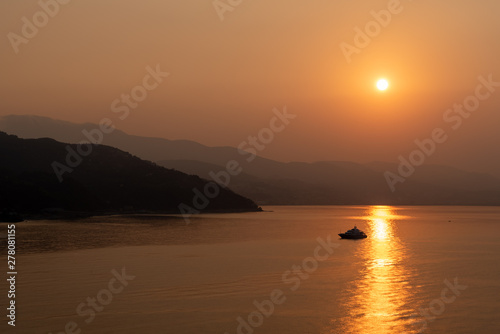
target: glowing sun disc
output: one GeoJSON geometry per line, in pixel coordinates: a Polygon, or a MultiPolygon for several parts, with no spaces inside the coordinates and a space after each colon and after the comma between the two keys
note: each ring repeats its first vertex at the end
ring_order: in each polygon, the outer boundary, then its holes
{"type": "Polygon", "coordinates": [[[379,80],[378,80],[376,85],[378,90],[383,91],[385,91],[389,86],[389,82],[385,79],[381,79],[379,80]]]}

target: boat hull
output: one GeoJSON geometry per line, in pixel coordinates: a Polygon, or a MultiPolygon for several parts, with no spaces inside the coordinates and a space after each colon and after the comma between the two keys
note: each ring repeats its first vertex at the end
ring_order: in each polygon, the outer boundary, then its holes
{"type": "Polygon", "coordinates": [[[350,235],[342,233],[341,234],[337,234],[343,239],[362,239],[367,238],[367,235],[350,235]]]}

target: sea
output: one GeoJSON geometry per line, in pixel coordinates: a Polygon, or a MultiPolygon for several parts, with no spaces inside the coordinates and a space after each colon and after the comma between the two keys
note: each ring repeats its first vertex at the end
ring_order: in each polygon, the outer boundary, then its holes
{"type": "Polygon", "coordinates": [[[15,274],[9,275],[6,238],[9,224],[0,223],[1,251],[0,292],[1,312],[0,333],[92,333],[265,334],[294,333],[303,334],[362,333],[500,333],[500,207],[409,206],[270,206],[263,212],[198,215],[186,220],[176,215],[137,215],[94,217],[78,220],[52,221],[27,221],[15,224],[15,274]],[[364,231],[369,238],[358,240],[341,240],[338,235],[355,226],[364,231]],[[15,301],[14,322],[9,307],[15,301]],[[7,297],[14,288],[15,297],[7,297]]]}

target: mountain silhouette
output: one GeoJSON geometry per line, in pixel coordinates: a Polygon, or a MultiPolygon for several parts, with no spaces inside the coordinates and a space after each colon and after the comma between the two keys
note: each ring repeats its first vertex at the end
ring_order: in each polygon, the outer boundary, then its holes
{"type": "Polygon", "coordinates": [[[91,145],[92,151],[77,164],[72,164],[72,172],[63,174],[61,183],[54,170],[54,163],[66,164],[69,150],[78,152],[79,146],[65,144],[48,138],[38,139],[21,139],[15,136],[0,132],[0,193],[1,207],[28,215],[66,211],[88,213],[129,212],[151,212],[180,213],[179,205],[183,204],[194,211],[207,212],[259,211],[258,206],[254,202],[235,193],[195,176],[189,175],[159,166],[152,162],[146,161],[118,149],[102,145],[91,145]],[[206,193],[207,185],[210,191],[206,193]]]}
{"type": "MultiPolygon", "coordinates": [[[[232,176],[228,188],[253,200],[260,205],[302,205],[353,204],[422,205],[500,205],[500,180],[489,174],[467,172],[447,166],[431,165],[419,166],[413,175],[397,186],[396,191],[392,192],[388,186],[384,176],[385,170],[396,171],[398,167],[395,163],[377,162],[366,164],[338,161],[327,161],[311,163],[301,162],[292,162],[286,163],[251,155],[231,147],[208,147],[193,141],[143,137],[130,135],[116,129],[111,133],[103,136],[103,143],[131,153],[143,159],[154,161],[160,165],[171,168],[206,179],[211,179],[211,174],[224,171],[229,161],[237,161],[243,170],[238,176],[232,176]]],[[[37,116],[25,116],[11,115],[0,118],[0,130],[26,138],[50,137],[65,142],[77,143],[85,139],[84,132],[97,128],[95,124],[78,124],[37,116]]]]}

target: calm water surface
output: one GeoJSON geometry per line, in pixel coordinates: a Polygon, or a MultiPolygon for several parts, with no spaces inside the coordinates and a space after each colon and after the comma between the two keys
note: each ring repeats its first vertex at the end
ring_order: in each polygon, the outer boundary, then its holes
{"type": "MultiPolygon", "coordinates": [[[[334,206],[306,207],[266,207],[273,212],[237,214],[203,215],[186,224],[182,219],[162,216],[122,217],[99,217],[78,221],[49,221],[25,222],[17,224],[17,317],[15,330],[6,325],[5,314],[0,325],[2,333],[271,333],[500,333],[500,207],[442,207],[334,206]],[[356,225],[370,236],[363,240],[339,240],[337,234],[356,225]],[[123,270],[129,278],[123,287],[114,277],[123,270]]],[[[2,279],[0,290],[7,291],[7,286],[2,279]]],[[[6,305],[6,297],[2,291],[2,304],[6,305]]]]}

